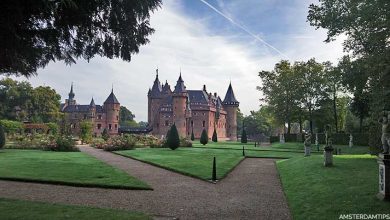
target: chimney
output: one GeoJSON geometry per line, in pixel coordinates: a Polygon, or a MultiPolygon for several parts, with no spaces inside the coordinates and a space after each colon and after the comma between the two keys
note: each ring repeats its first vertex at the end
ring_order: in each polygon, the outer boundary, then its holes
{"type": "Polygon", "coordinates": [[[203,85],[203,91],[207,92],[206,87],[206,85],[203,85]]]}
{"type": "Polygon", "coordinates": [[[214,92],[214,97],[217,98],[217,94],[218,93],[214,92]]]}

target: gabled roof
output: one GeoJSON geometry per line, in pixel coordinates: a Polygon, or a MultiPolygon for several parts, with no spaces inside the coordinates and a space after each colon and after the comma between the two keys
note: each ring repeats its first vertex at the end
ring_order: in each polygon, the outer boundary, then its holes
{"type": "Polygon", "coordinates": [[[192,103],[197,103],[208,104],[208,95],[205,91],[201,90],[188,90],[188,96],[191,104],[192,103]]]}
{"type": "Polygon", "coordinates": [[[232,86],[230,82],[228,89],[226,93],[225,98],[223,102],[224,105],[238,105],[239,103],[235,97],[234,92],[232,88],[232,86]]]}
{"type": "Polygon", "coordinates": [[[90,106],[88,105],[70,105],[64,108],[63,112],[71,113],[72,112],[88,112],[90,108],[90,106]]]}
{"type": "Polygon", "coordinates": [[[120,104],[113,92],[113,89],[110,94],[106,100],[105,100],[104,104],[120,104]]]}

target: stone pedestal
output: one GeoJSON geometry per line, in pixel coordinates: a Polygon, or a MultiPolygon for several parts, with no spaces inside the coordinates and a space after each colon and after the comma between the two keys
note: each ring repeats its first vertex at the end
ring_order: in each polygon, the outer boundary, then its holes
{"type": "Polygon", "coordinates": [[[377,161],[379,166],[379,192],[376,196],[381,200],[390,201],[390,154],[379,154],[377,161]]]}
{"type": "Polygon", "coordinates": [[[310,156],[311,154],[311,147],[306,147],[305,145],[304,149],[305,147],[305,156],[310,156]]]}
{"type": "Polygon", "coordinates": [[[280,143],[282,144],[286,143],[285,142],[284,134],[281,134],[280,137],[280,143]]]}
{"type": "Polygon", "coordinates": [[[324,151],[324,166],[326,167],[333,166],[333,150],[335,149],[331,148],[325,148],[324,151]]]}

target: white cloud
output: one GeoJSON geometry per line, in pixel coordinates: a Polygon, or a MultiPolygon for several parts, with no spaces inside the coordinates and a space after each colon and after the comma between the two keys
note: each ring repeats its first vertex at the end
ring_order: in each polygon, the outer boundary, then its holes
{"type": "MultiPolygon", "coordinates": [[[[147,119],[147,91],[152,85],[155,75],[155,70],[158,65],[160,79],[164,83],[167,79],[172,89],[176,82],[181,67],[183,78],[188,89],[201,89],[203,84],[206,84],[209,91],[218,93],[223,100],[230,78],[237,98],[241,102],[240,107],[245,114],[249,114],[250,110],[258,109],[259,105],[260,92],[255,89],[261,82],[257,75],[260,70],[270,70],[281,58],[268,50],[263,46],[250,40],[244,43],[235,41],[235,37],[210,35],[205,19],[192,19],[181,13],[180,6],[177,1],[164,1],[164,7],[151,16],[151,24],[157,30],[150,38],[151,43],[140,48],[140,53],[133,56],[132,61],[128,63],[118,59],[95,58],[88,63],[80,59],[76,65],[68,66],[59,62],[50,64],[44,69],[39,71],[37,76],[28,80],[34,85],[41,85],[45,84],[54,87],[61,95],[64,100],[67,96],[71,81],[75,83],[76,100],[82,104],[88,104],[93,95],[97,104],[102,104],[110,92],[112,83],[114,86],[114,91],[121,104],[126,106],[135,114],[138,121],[147,119]]],[[[314,32],[310,31],[297,33],[297,36],[314,36],[314,38],[291,38],[286,48],[280,48],[293,59],[307,59],[313,57],[318,57],[322,60],[338,57],[340,53],[339,43],[331,45],[326,45],[321,41],[326,38],[323,32],[314,32]]]]}

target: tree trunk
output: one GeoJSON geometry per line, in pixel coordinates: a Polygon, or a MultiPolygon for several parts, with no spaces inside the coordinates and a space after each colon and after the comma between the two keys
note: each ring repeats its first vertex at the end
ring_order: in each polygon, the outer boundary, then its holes
{"type": "Polygon", "coordinates": [[[288,128],[287,133],[290,134],[291,130],[291,123],[292,122],[288,121],[288,128]]]}
{"type": "Polygon", "coordinates": [[[363,119],[363,117],[360,117],[360,123],[359,128],[359,132],[362,133],[363,119]]]}
{"type": "Polygon", "coordinates": [[[334,114],[335,126],[335,130],[337,134],[338,132],[338,123],[337,108],[337,102],[336,104],[337,100],[336,89],[334,85],[333,100],[333,108],[334,114]]]}
{"type": "Polygon", "coordinates": [[[310,128],[311,135],[313,136],[314,132],[313,131],[313,125],[312,114],[312,110],[310,106],[309,110],[309,114],[310,128]]]}
{"type": "Polygon", "coordinates": [[[300,114],[299,119],[299,124],[300,134],[302,134],[302,129],[303,131],[302,126],[302,117],[300,114]]]}

